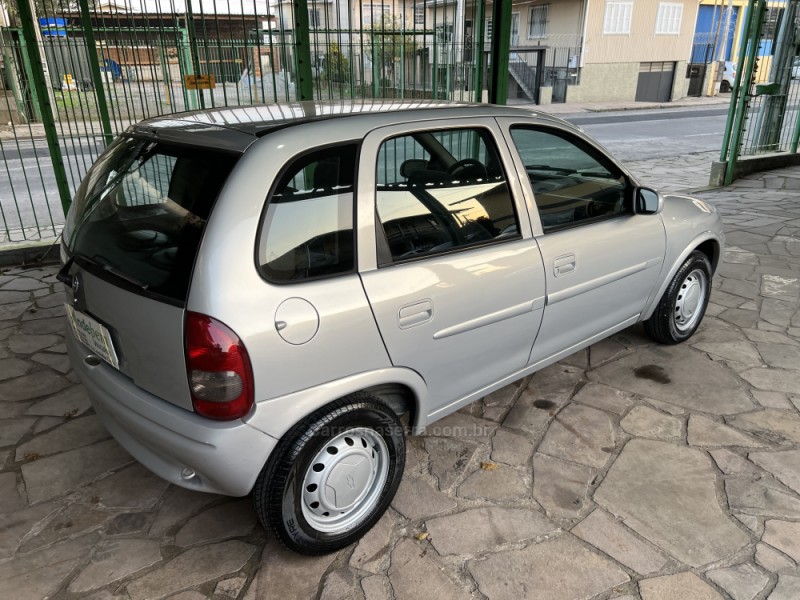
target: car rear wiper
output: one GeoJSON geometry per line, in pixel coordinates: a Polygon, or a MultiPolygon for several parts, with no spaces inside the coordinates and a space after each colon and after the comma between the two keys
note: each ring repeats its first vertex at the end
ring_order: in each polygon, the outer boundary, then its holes
{"type": "Polygon", "coordinates": [[[100,256],[90,257],[78,253],[74,253],[67,264],[69,264],[73,261],[90,265],[90,266],[111,274],[120,279],[143,290],[147,290],[149,285],[144,283],[133,277],[121,271],[107,262],[100,256]]]}

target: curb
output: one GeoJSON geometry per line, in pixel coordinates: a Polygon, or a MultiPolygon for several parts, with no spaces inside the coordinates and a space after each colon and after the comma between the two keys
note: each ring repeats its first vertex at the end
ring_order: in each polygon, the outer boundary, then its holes
{"type": "Polygon", "coordinates": [[[59,247],[53,240],[49,242],[39,242],[9,246],[0,246],[0,268],[34,266],[58,264],[60,260],[59,247]]]}

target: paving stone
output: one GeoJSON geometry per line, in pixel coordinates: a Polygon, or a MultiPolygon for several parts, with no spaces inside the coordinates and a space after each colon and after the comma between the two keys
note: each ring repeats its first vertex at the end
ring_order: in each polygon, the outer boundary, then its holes
{"type": "Polygon", "coordinates": [[[0,293],[0,305],[25,302],[30,300],[31,295],[29,291],[12,291],[3,289],[0,293]]]}
{"type": "Polygon", "coordinates": [[[602,384],[592,383],[588,383],[574,396],[573,401],[577,402],[619,415],[623,414],[635,403],[635,398],[630,394],[622,391],[602,384]]]}
{"type": "Polygon", "coordinates": [[[778,392],[773,392],[757,390],[753,390],[751,393],[758,403],[766,408],[772,408],[784,410],[791,410],[793,405],[786,397],[785,395],[778,392]]]}
{"type": "Polygon", "coordinates": [[[169,484],[137,462],[89,486],[83,493],[86,497],[99,499],[99,503],[108,508],[151,509],[156,505],[169,484]]]}
{"type": "Polygon", "coordinates": [[[743,330],[745,334],[752,342],[759,343],[767,343],[791,345],[796,345],[799,343],[794,339],[781,333],[765,331],[757,329],[747,329],[743,330]]]}
{"type": "Polygon", "coordinates": [[[24,461],[26,455],[37,455],[41,457],[92,444],[110,437],[108,432],[96,416],[90,415],[77,419],[73,419],[46,433],[37,436],[25,443],[17,447],[15,461],[24,461]]]}
{"type": "Polygon", "coordinates": [[[776,275],[763,274],[761,280],[761,295],[766,297],[791,300],[795,300],[800,293],[800,279],[793,277],[784,277],[776,275]]]}
{"type": "Polygon", "coordinates": [[[554,539],[531,545],[521,550],[511,550],[490,555],[487,559],[468,561],[467,567],[477,583],[481,593],[490,598],[524,598],[528,600],[551,600],[556,589],[559,600],[584,599],[594,597],[628,581],[628,575],[614,563],[590,551],[569,535],[561,535],[554,539]]]}
{"type": "Polygon", "coordinates": [[[739,521],[743,524],[749,529],[756,534],[760,536],[763,532],[763,528],[759,519],[759,518],[752,515],[742,514],[738,513],[734,513],[733,516],[739,521]]]}
{"type": "Polygon", "coordinates": [[[236,577],[221,581],[217,584],[214,591],[214,595],[223,598],[229,598],[234,599],[238,598],[240,593],[247,581],[247,577],[236,577]]]}
{"type": "Polygon", "coordinates": [[[766,409],[762,411],[737,416],[728,422],[740,429],[755,433],[766,439],[785,440],[800,444],[800,416],[775,409],[766,409]]]}
{"type": "Polygon", "coordinates": [[[620,522],[601,509],[597,509],[572,529],[571,533],[596,547],[630,569],[642,575],[648,576],[663,570],[672,563],[671,559],[649,543],[639,538],[620,522]]]}
{"type": "Polygon", "coordinates": [[[442,493],[436,490],[423,479],[412,477],[404,477],[391,504],[393,508],[412,521],[428,518],[442,513],[456,507],[456,502],[442,493]]]}
{"type": "Polygon", "coordinates": [[[760,541],[756,546],[755,557],[755,561],[766,570],[775,573],[784,570],[793,568],[796,563],[774,548],[760,541]]]}
{"type": "Polygon", "coordinates": [[[221,496],[198,492],[175,486],[170,486],[164,496],[164,500],[157,512],[149,531],[150,536],[160,536],[180,523],[184,522],[196,514],[204,507],[218,500],[221,496]]]}
{"type": "Polygon", "coordinates": [[[32,303],[28,300],[26,301],[16,302],[4,304],[0,304],[0,321],[9,320],[15,320],[19,318],[32,303]]]}
{"type": "Polygon", "coordinates": [[[500,406],[507,407],[511,405],[516,394],[520,391],[516,381],[515,382],[491,393],[483,398],[483,403],[487,406],[500,406]]]}
{"type": "Polygon", "coordinates": [[[624,519],[626,525],[652,543],[686,564],[696,567],[730,556],[747,544],[748,538],[729,518],[721,508],[717,499],[714,470],[708,457],[700,451],[657,441],[635,439],[628,442],[595,494],[594,500],[615,515],[624,519]]]}
{"type": "Polygon", "coordinates": [[[0,419],[0,447],[13,445],[19,442],[26,434],[30,432],[37,419],[26,417],[12,419],[0,419]]]}
{"type": "Polygon", "coordinates": [[[636,406],[620,423],[621,427],[628,433],[635,436],[662,439],[672,439],[680,437],[682,429],[682,421],[674,416],[665,415],[661,412],[645,406],[636,406]]]}
{"type": "Polygon", "coordinates": [[[7,598],[17,600],[40,600],[48,597],[58,589],[68,574],[72,572],[82,559],[99,540],[98,534],[92,534],[47,548],[0,564],[0,598],[7,598]]]}
{"type": "Polygon", "coordinates": [[[797,600],[800,596],[800,574],[791,575],[786,573],[781,573],[778,578],[778,583],[768,597],[768,600],[797,600]]]}
{"type": "Polygon", "coordinates": [[[550,517],[557,518],[576,518],[583,512],[588,505],[588,487],[594,476],[595,471],[588,467],[567,462],[538,453],[534,455],[533,464],[534,469],[533,496],[542,506],[550,517]]]}
{"type": "Polygon", "coordinates": [[[381,572],[389,556],[389,543],[396,523],[391,511],[387,511],[371,529],[358,542],[348,563],[354,568],[375,573],[381,572]]]}
{"type": "Polygon", "coordinates": [[[456,554],[460,555],[481,553],[506,544],[529,540],[558,531],[558,527],[541,514],[531,509],[519,509],[491,506],[469,510],[452,515],[429,520],[426,525],[430,541],[438,553],[442,555],[456,554]]]}
{"type": "Polygon", "coordinates": [[[724,424],[717,422],[706,416],[692,413],[689,418],[687,430],[687,440],[690,445],[702,447],[737,446],[754,448],[767,446],[765,443],[724,424]]]}
{"type": "Polygon", "coordinates": [[[739,326],[735,326],[719,318],[715,318],[706,316],[701,323],[699,328],[691,339],[691,344],[704,343],[719,343],[742,342],[747,342],[747,339],[739,326]]]}
{"type": "Polygon", "coordinates": [[[800,500],[780,490],[770,486],[757,475],[750,479],[744,478],[728,479],[725,484],[725,489],[728,499],[728,503],[731,510],[753,515],[794,518],[800,519],[800,500]]]}
{"type": "Polygon", "coordinates": [[[28,372],[31,368],[28,362],[14,358],[5,358],[0,360],[0,381],[3,381],[21,376],[28,372]]]}
{"type": "Polygon", "coordinates": [[[454,438],[446,438],[432,437],[425,439],[425,448],[428,453],[431,472],[437,478],[440,489],[444,491],[448,489],[458,480],[462,477],[470,463],[478,447],[475,443],[454,438]]]}
{"type": "MultiPolygon", "coordinates": [[[[727,308],[735,308],[740,306],[743,304],[743,300],[741,296],[736,295],[725,292],[715,287],[713,287],[710,299],[715,303],[727,308]]],[[[755,256],[751,254],[750,257],[753,257],[748,260],[749,264],[756,264],[751,261],[757,260],[755,256]]]]}
{"type": "Polygon", "coordinates": [[[610,338],[606,338],[592,345],[589,350],[589,359],[591,368],[595,368],[621,355],[629,350],[625,345],[617,340],[610,338]]]}
{"type": "Polygon", "coordinates": [[[722,363],[713,361],[700,352],[690,351],[684,346],[662,346],[641,349],[634,354],[627,356],[589,373],[590,377],[618,388],[685,408],[716,414],[733,414],[752,410],[753,404],[747,397],[737,378],[722,363]]]}
{"type": "MultiPolygon", "coordinates": [[[[289,551],[272,538],[266,542],[262,555],[260,567],[245,596],[245,600],[261,600],[274,597],[279,590],[280,600],[308,600],[316,597],[324,574],[337,557],[336,553],[320,556],[304,556],[289,551]]],[[[204,547],[188,551],[202,553],[204,547]]],[[[240,544],[240,542],[225,542],[225,544],[240,544]]]]}
{"type": "Polygon", "coordinates": [[[17,475],[13,472],[8,472],[4,473],[0,473],[0,514],[9,513],[23,509],[28,506],[23,494],[21,494],[17,483],[17,475]]]}
{"type": "Polygon", "coordinates": [[[783,369],[800,370],[800,347],[791,345],[760,343],[757,347],[766,364],[772,367],[783,369]]]}
{"type": "Polygon", "coordinates": [[[18,332],[24,334],[49,334],[51,333],[64,334],[66,330],[66,322],[63,316],[58,317],[26,321],[16,328],[18,332]]]}
{"type": "Polygon", "coordinates": [[[65,313],[65,310],[63,306],[55,306],[57,307],[43,309],[39,309],[32,307],[23,313],[22,317],[22,321],[47,319],[57,317],[64,317],[65,313]]]}
{"type": "Polygon", "coordinates": [[[34,503],[49,499],[75,489],[80,484],[89,482],[104,473],[119,467],[131,461],[131,457],[113,439],[86,447],[80,448],[22,465],[22,472],[29,498],[29,502],[34,503]]]}
{"type": "Polygon", "coordinates": [[[436,600],[457,600],[471,598],[470,594],[450,579],[425,550],[425,546],[409,539],[402,539],[395,547],[392,553],[388,574],[394,593],[395,600],[416,600],[430,596],[433,590],[436,600]]]}
{"type": "Polygon", "coordinates": [[[752,328],[756,326],[759,320],[759,313],[754,310],[748,310],[737,308],[731,308],[721,312],[718,318],[742,328],[752,328]]]}
{"type": "Polygon", "coordinates": [[[175,538],[175,544],[180,547],[184,547],[247,535],[254,529],[257,521],[250,499],[228,502],[208,509],[191,519],[180,529],[175,538]]]}
{"type": "Polygon", "coordinates": [[[346,568],[342,569],[338,569],[328,574],[324,581],[322,591],[319,597],[322,600],[354,600],[360,596],[359,576],[352,569],[346,568]]]}
{"type": "Polygon", "coordinates": [[[58,306],[62,306],[66,301],[66,294],[62,291],[52,293],[42,297],[38,298],[36,302],[39,307],[44,308],[52,308],[58,306]]]}
{"type": "MultiPolygon", "coordinates": [[[[23,538],[28,535],[36,528],[41,526],[57,509],[54,503],[43,503],[36,506],[28,507],[9,513],[0,513],[0,530],[2,534],[0,538],[0,565],[3,560],[14,556],[23,538]]],[[[0,598],[6,597],[0,593],[0,598]]]]}
{"type": "Polygon", "coordinates": [[[506,501],[521,498],[529,495],[529,486],[524,473],[511,467],[497,465],[497,468],[489,470],[479,469],[470,474],[458,488],[459,497],[471,499],[485,499],[493,501],[506,501]]]}
{"type": "Polygon", "coordinates": [[[760,313],[761,319],[784,328],[789,326],[794,313],[797,309],[797,304],[792,302],[783,301],[770,298],[765,298],[762,303],[760,313]]]}
{"type": "Polygon", "coordinates": [[[762,539],[763,542],[777,549],[797,562],[800,562],[800,523],[778,520],[767,520],[765,523],[765,529],[762,539]]]}
{"type": "Polygon", "coordinates": [[[769,577],[750,564],[746,563],[723,569],[718,569],[706,572],[706,577],[723,589],[735,600],[751,600],[763,590],[769,581],[769,577]]]}
{"type": "Polygon", "coordinates": [[[16,277],[11,281],[3,285],[2,288],[3,292],[12,291],[29,291],[41,289],[47,287],[47,284],[42,282],[35,278],[31,277],[16,277]]]}
{"type": "Polygon", "coordinates": [[[533,447],[533,442],[525,436],[519,435],[505,429],[500,428],[495,434],[492,440],[492,446],[491,457],[493,461],[513,465],[521,465],[526,463],[531,455],[533,447]]]}
{"type": "Polygon", "coordinates": [[[90,561],[69,585],[69,592],[86,592],[120,580],[136,573],[160,561],[161,555],[158,542],[144,539],[124,539],[122,540],[106,540],[97,547],[90,561]]]}
{"type": "Polygon", "coordinates": [[[2,382],[0,382],[0,398],[10,402],[35,399],[59,391],[70,385],[69,380],[46,370],[33,373],[2,382]]]}
{"type": "Polygon", "coordinates": [[[426,427],[425,436],[447,437],[451,437],[460,439],[475,440],[479,442],[491,436],[498,427],[498,423],[483,419],[458,411],[426,427]]]}
{"type": "Polygon", "coordinates": [[[8,340],[8,346],[11,351],[17,354],[33,354],[61,342],[61,337],[54,335],[35,335],[17,334],[11,336],[8,340]]]}
{"type": "Polygon", "coordinates": [[[97,529],[109,519],[109,514],[92,509],[80,504],[73,503],[66,506],[40,530],[33,537],[28,537],[20,547],[20,552],[28,553],[34,550],[71,537],[75,537],[79,534],[85,534],[97,529]]]}
{"type": "MultiPolygon", "coordinates": [[[[225,542],[192,548],[175,557],[163,565],[129,584],[126,589],[131,600],[142,600],[153,597],[160,597],[198,585],[238,571],[245,565],[256,550],[255,546],[234,540],[230,540],[225,542]]],[[[284,589],[285,581],[283,585],[266,589],[284,589]]]]}
{"type": "Polygon", "coordinates": [[[710,342],[695,344],[692,347],[698,350],[712,354],[724,359],[731,360],[749,365],[761,365],[762,363],[760,355],[752,344],[747,342],[737,341],[739,342],[724,342],[716,343],[710,342]]]}
{"type": "Polygon", "coordinates": [[[785,485],[800,494],[800,450],[789,450],[777,452],[751,452],[748,457],[753,462],[772,474],[785,485]]]}
{"type": "Polygon", "coordinates": [[[30,359],[38,363],[49,367],[64,374],[68,373],[71,369],[71,365],[68,356],[61,354],[54,354],[50,352],[35,353],[30,359]]]}
{"type": "Polygon", "coordinates": [[[607,462],[615,448],[616,444],[613,425],[608,415],[602,411],[591,407],[570,404],[559,413],[549,427],[538,449],[539,452],[557,458],[601,469],[607,462]]]}
{"type": "Polygon", "coordinates": [[[394,598],[389,580],[385,575],[373,575],[361,579],[361,586],[365,596],[366,600],[394,600],[394,598]]]}
{"type": "Polygon", "coordinates": [[[45,416],[38,419],[36,424],[33,430],[34,436],[47,431],[64,423],[66,420],[65,418],[57,417],[49,417],[45,416]]]}
{"type": "Polygon", "coordinates": [[[575,367],[556,364],[535,373],[527,387],[522,393],[503,422],[506,427],[521,430],[538,437],[555,414],[571,397],[575,389],[582,379],[582,371],[575,367]]]}
{"type": "Polygon", "coordinates": [[[720,594],[696,575],[689,572],[643,580],[639,582],[639,588],[642,600],[724,600],[720,594]]]}
{"type": "Polygon", "coordinates": [[[26,413],[32,415],[55,416],[62,417],[67,415],[74,416],[79,416],[89,409],[91,405],[88,395],[85,389],[82,385],[75,385],[50,397],[40,401],[33,405],[26,413]]]}
{"type": "Polygon", "coordinates": [[[105,534],[108,536],[127,535],[134,533],[143,533],[151,522],[151,513],[139,512],[121,513],[114,517],[105,528],[105,534]]]}

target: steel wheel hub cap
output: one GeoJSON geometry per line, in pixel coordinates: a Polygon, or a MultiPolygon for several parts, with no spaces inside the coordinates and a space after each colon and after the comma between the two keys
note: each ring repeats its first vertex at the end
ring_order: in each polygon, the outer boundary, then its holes
{"type": "Polygon", "coordinates": [[[678,292],[675,304],[674,315],[674,321],[676,328],[680,331],[686,331],[695,326],[700,317],[701,312],[707,291],[707,282],[705,274],[700,269],[695,269],[685,278],[678,292]]]}
{"type": "Polygon", "coordinates": [[[378,501],[388,475],[389,460],[387,444],[376,431],[366,428],[347,430],[327,442],[312,460],[303,481],[302,511],[305,518],[315,529],[329,533],[341,533],[353,528],[366,516],[378,501]]]}

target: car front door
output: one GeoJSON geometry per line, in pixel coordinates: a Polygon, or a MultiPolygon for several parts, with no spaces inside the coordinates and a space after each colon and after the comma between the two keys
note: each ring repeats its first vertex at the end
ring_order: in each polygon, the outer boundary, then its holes
{"type": "Polygon", "coordinates": [[[660,216],[653,214],[634,214],[633,208],[634,186],[624,172],[589,140],[566,128],[541,126],[509,118],[499,119],[512,150],[525,191],[534,199],[535,208],[531,216],[535,235],[543,257],[547,288],[546,305],[540,331],[531,353],[530,364],[542,363],[563,356],[636,322],[655,286],[665,255],[665,230],[660,216]]]}
{"type": "Polygon", "coordinates": [[[540,323],[544,298],[544,272],[537,243],[533,238],[518,179],[506,176],[511,159],[507,145],[495,142],[501,134],[495,122],[456,119],[419,125],[393,126],[374,131],[363,141],[359,172],[359,268],[366,293],[393,364],[417,371],[426,381],[431,402],[427,415],[434,419],[484,394],[487,388],[524,369],[540,323]]]}

